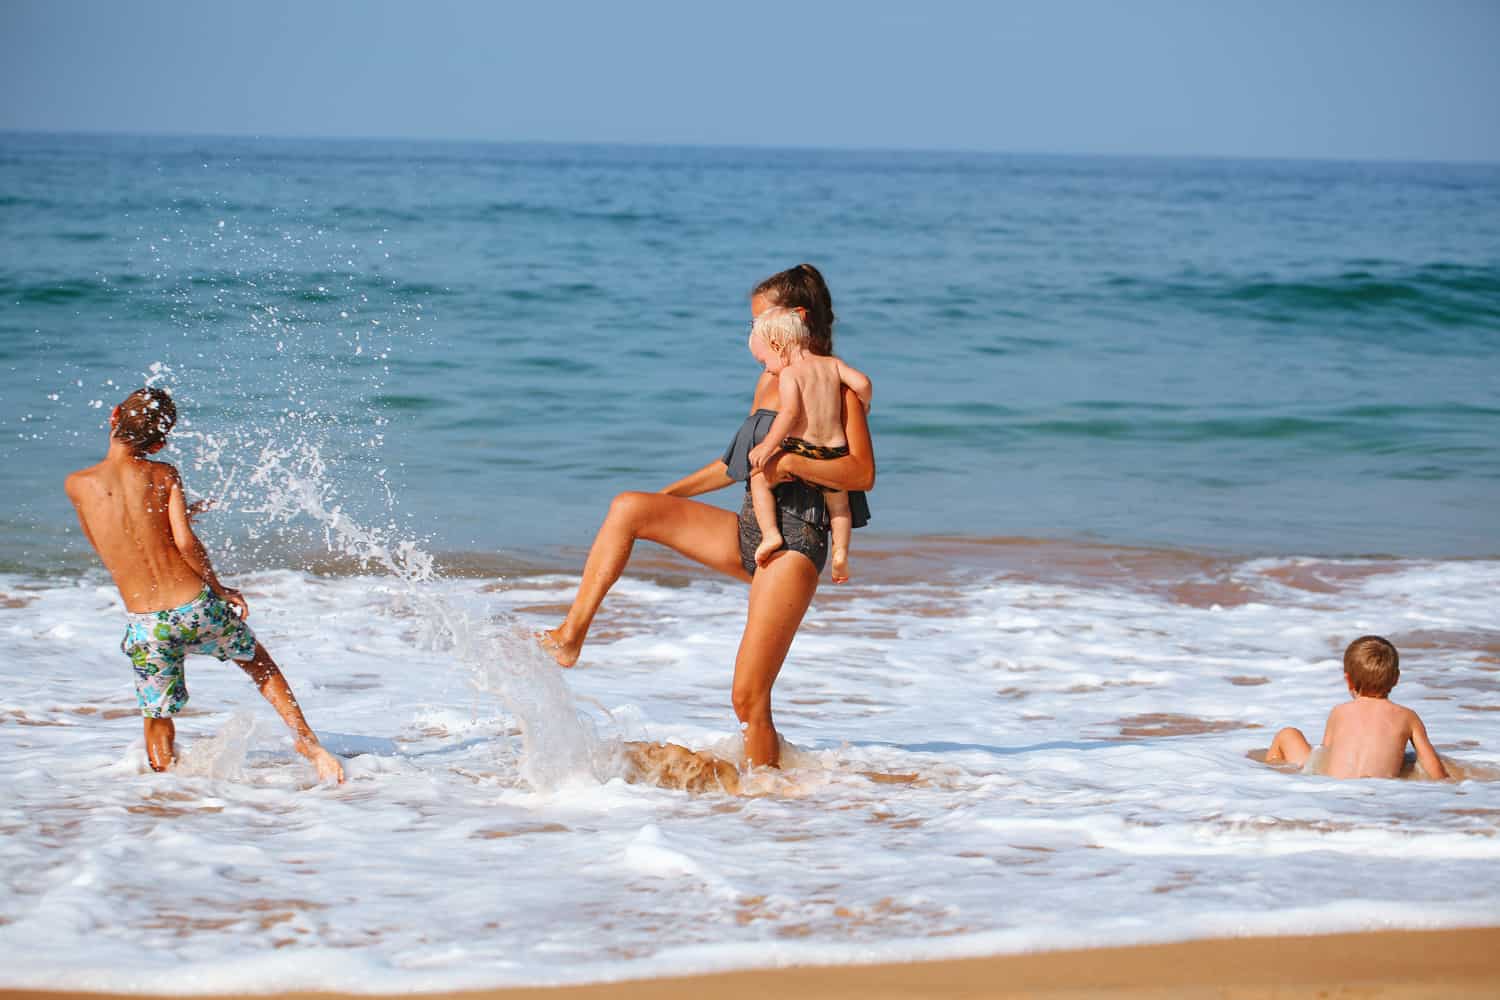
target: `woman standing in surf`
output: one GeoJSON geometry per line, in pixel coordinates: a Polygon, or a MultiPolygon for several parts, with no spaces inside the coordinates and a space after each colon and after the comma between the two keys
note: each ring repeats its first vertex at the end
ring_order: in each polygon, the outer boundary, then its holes
{"type": "MultiPolygon", "coordinates": [[[[814,459],[781,451],[766,462],[761,471],[774,487],[784,547],[758,568],[753,555],[761,539],[748,492],[738,514],[688,498],[721,489],[749,476],[748,453],[774,421],[779,402],[776,377],[763,372],[756,385],[752,409],[725,455],[656,493],[627,492],[616,495],[591,547],[577,593],[562,624],[540,635],[541,644],[565,668],[576,662],[598,608],[628,562],[637,538],[660,543],[703,565],[750,584],[748,613],[735,664],[731,701],[744,733],[746,760],[753,765],[779,766],[779,739],[772,720],[771,691],[818,584],[828,550],[828,518],[819,487],[851,491],[869,490],[875,479],[875,462],[864,408],[855,393],[845,390],[843,415],[848,454],[836,459],[814,459]]],[[[768,277],[751,292],[751,320],[770,307],[801,310],[811,335],[812,353],[831,355],[834,314],[827,284],[814,266],[804,264],[768,277]]],[[[856,527],[869,517],[861,495],[850,496],[856,527]]]]}

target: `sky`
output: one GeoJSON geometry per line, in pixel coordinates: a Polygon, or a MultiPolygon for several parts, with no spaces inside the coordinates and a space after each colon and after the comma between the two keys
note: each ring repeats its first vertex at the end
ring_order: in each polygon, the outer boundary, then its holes
{"type": "Polygon", "coordinates": [[[1500,162],[1500,0],[1136,0],[1054,0],[1022,2],[775,0],[756,3],[548,0],[544,3],[222,0],[0,0],[0,130],[537,141],[1500,162]]]}

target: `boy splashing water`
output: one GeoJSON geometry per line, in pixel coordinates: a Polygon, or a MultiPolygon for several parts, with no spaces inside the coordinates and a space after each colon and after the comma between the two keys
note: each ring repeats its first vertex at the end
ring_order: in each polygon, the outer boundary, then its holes
{"type": "Polygon", "coordinates": [[[109,451],[102,462],[67,476],[64,488],[77,511],[84,533],[114,580],[127,609],[128,625],[121,647],[134,666],[138,703],[144,717],[145,744],[152,769],[163,772],[175,761],[173,716],[189,701],[183,665],[187,653],[208,654],[221,660],[232,659],[248,674],[293,733],[295,750],[314,764],[320,780],[343,781],[342,768],[309,727],[284,677],[244,620],[249,608],[241,593],[220,584],[202,544],[193,533],[179,474],[172,466],[146,458],[162,449],[177,417],[172,397],[162,389],[142,388],[112,410],[109,451]]]}
{"type": "MultiPolygon", "coordinates": [[[[775,307],[763,311],[753,322],[749,345],[752,355],[765,366],[767,372],[778,377],[779,412],[762,442],[750,451],[752,503],[762,539],[755,552],[756,565],[761,566],[785,544],[779,528],[773,491],[759,471],[772,456],[781,450],[819,460],[837,459],[849,453],[843,430],[842,399],[844,386],[855,392],[868,413],[872,396],[872,380],[835,357],[815,354],[809,350],[810,332],[799,309],[775,307]]],[[[831,551],[831,578],[835,584],[849,580],[848,556],[852,533],[852,517],[848,492],[823,490],[830,521],[831,551]]]]}

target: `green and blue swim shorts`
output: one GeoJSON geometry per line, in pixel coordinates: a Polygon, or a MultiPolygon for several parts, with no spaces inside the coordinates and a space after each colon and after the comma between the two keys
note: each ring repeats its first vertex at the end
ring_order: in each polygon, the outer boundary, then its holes
{"type": "Polygon", "coordinates": [[[221,599],[206,587],[194,600],[174,609],[127,615],[128,625],[120,647],[133,663],[138,703],[143,716],[163,719],[179,713],[189,700],[184,668],[185,656],[190,653],[215,656],[219,660],[247,661],[253,658],[256,642],[253,630],[221,599]]]}

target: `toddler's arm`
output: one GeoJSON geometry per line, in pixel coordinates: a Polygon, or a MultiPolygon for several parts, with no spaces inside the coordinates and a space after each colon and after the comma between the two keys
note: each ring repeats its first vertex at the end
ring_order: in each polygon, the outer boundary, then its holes
{"type": "Polygon", "coordinates": [[[236,608],[241,617],[247,617],[249,612],[248,605],[239,591],[222,585],[213,568],[206,550],[193,531],[191,525],[191,518],[179,475],[174,467],[167,466],[167,473],[170,483],[168,513],[174,543],[188,565],[214,593],[236,608]]]}
{"type": "Polygon", "coordinates": [[[761,443],[750,450],[749,458],[752,469],[759,470],[770,457],[781,449],[781,443],[801,421],[803,405],[800,387],[795,376],[788,370],[783,370],[778,381],[779,407],[778,414],[761,443]]]}
{"type": "Polygon", "coordinates": [[[1422,720],[1415,712],[1411,712],[1410,740],[1416,751],[1418,762],[1429,777],[1435,780],[1443,780],[1448,778],[1448,773],[1430,742],[1422,720]]]}
{"type": "Polygon", "coordinates": [[[872,399],[872,382],[868,376],[839,359],[837,363],[841,380],[843,384],[858,396],[866,412],[870,411],[872,399]]]}

